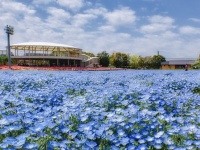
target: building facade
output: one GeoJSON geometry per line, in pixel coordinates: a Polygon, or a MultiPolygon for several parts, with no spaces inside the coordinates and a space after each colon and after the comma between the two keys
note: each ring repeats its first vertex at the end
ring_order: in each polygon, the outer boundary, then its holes
{"type": "Polygon", "coordinates": [[[67,45],[61,44],[42,42],[26,42],[28,43],[23,43],[15,44],[11,45],[11,51],[13,54],[12,59],[16,61],[18,65],[27,66],[60,66],[81,67],[88,67],[85,65],[89,65],[92,66],[92,64],[90,63],[98,64],[98,60],[95,56],[94,58],[88,57],[86,60],[82,53],[82,49],[67,45]],[[89,60],[93,60],[92,62],[89,60]]]}
{"type": "Polygon", "coordinates": [[[187,60],[172,60],[166,61],[161,63],[162,69],[163,70],[168,70],[181,69],[185,69],[186,64],[189,70],[190,69],[191,69],[193,64],[195,63],[195,60],[189,60],[191,59],[187,60]]]}

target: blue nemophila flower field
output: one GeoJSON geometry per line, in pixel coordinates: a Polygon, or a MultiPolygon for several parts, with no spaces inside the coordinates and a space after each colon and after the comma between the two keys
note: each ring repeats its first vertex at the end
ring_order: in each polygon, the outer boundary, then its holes
{"type": "Polygon", "coordinates": [[[0,71],[0,149],[9,149],[54,150],[58,149],[103,150],[144,150],[164,149],[191,150],[200,149],[200,76],[199,71],[129,71],[99,71],[97,72],[83,71],[0,71]]]}

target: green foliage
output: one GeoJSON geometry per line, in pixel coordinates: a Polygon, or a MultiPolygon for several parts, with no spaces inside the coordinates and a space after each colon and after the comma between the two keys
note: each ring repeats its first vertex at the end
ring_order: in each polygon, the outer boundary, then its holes
{"type": "Polygon", "coordinates": [[[200,87],[195,87],[192,91],[193,93],[198,94],[200,95],[200,87]]]}
{"type": "Polygon", "coordinates": [[[0,57],[0,64],[2,65],[6,65],[6,64],[8,61],[8,57],[3,55],[1,56],[0,57]]]}
{"type": "Polygon", "coordinates": [[[0,134],[0,144],[2,142],[4,138],[9,137],[16,137],[21,134],[26,132],[25,131],[24,129],[19,129],[21,130],[14,130],[9,132],[5,134],[0,134]]]}
{"type": "Polygon", "coordinates": [[[87,55],[91,57],[95,57],[96,56],[92,53],[88,52],[82,52],[82,53],[87,55]]]}
{"type": "Polygon", "coordinates": [[[126,54],[122,53],[122,67],[123,67],[127,68],[130,64],[130,56],[126,54]]]}
{"type": "Polygon", "coordinates": [[[182,146],[183,146],[184,141],[185,143],[186,137],[180,134],[175,134],[177,135],[173,135],[171,136],[172,140],[175,144],[175,145],[182,146]]]}
{"type": "Polygon", "coordinates": [[[37,140],[36,142],[39,146],[40,144],[39,149],[40,150],[47,150],[47,146],[48,142],[54,140],[54,137],[53,137],[49,135],[42,137],[37,140]]]}
{"type": "Polygon", "coordinates": [[[122,60],[122,55],[119,51],[118,53],[114,54],[114,66],[118,68],[122,67],[123,59],[122,60]]]}
{"type": "Polygon", "coordinates": [[[25,97],[25,100],[30,103],[33,103],[34,102],[32,98],[28,97],[25,97]]]}
{"type": "Polygon", "coordinates": [[[108,145],[110,145],[110,141],[106,139],[100,139],[99,138],[98,143],[101,143],[99,145],[99,149],[97,150],[110,150],[110,146],[108,145]]]}
{"type": "Polygon", "coordinates": [[[104,51],[104,52],[98,54],[98,56],[100,59],[100,65],[107,67],[109,64],[110,63],[111,65],[116,67],[119,68],[130,68],[137,69],[141,68],[150,69],[157,69],[161,68],[161,62],[162,62],[166,61],[164,56],[160,55],[156,55],[152,56],[143,57],[135,55],[130,56],[127,54],[119,52],[113,53],[112,54],[109,59],[108,61],[108,58],[109,54],[104,51]],[[105,64],[106,62],[106,66],[105,64]],[[109,63],[108,62],[109,60],[109,63]]]}
{"type": "Polygon", "coordinates": [[[97,54],[97,57],[99,57],[99,64],[104,67],[108,67],[110,63],[110,58],[108,57],[110,57],[108,53],[105,51],[102,52],[97,54]]]}
{"type": "Polygon", "coordinates": [[[111,62],[111,64],[118,68],[122,68],[120,67],[126,68],[130,66],[130,56],[128,54],[117,52],[118,53],[113,53],[110,58],[111,62]]]}
{"type": "Polygon", "coordinates": [[[159,69],[161,66],[161,62],[162,62],[166,61],[164,56],[160,55],[154,55],[151,59],[151,68],[154,69],[159,69]]]}
{"type": "Polygon", "coordinates": [[[151,56],[146,56],[148,57],[144,57],[143,60],[143,68],[151,69],[149,68],[151,68],[151,64],[152,58],[151,56]]]}
{"type": "Polygon", "coordinates": [[[193,69],[200,69],[200,54],[199,57],[195,62],[196,63],[192,64],[193,69]]]}
{"type": "Polygon", "coordinates": [[[69,95],[80,96],[84,95],[86,93],[86,89],[81,89],[77,90],[73,88],[69,88],[67,92],[65,93],[69,95]]]}
{"type": "Polygon", "coordinates": [[[72,131],[76,131],[77,130],[80,123],[80,122],[77,115],[71,115],[69,119],[71,123],[71,125],[69,126],[72,131]]]}
{"type": "Polygon", "coordinates": [[[135,69],[139,68],[140,64],[139,65],[140,57],[136,55],[134,55],[130,57],[130,64],[131,68],[135,69]]]}

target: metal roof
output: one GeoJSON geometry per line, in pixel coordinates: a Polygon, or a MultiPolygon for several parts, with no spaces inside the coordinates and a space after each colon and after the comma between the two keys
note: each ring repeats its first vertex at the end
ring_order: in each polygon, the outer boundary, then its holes
{"type": "Polygon", "coordinates": [[[163,62],[160,64],[165,65],[181,65],[190,64],[190,65],[195,63],[195,60],[171,60],[169,61],[163,62]]]}
{"type": "Polygon", "coordinates": [[[53,50],[59,48],[60,50],[65,49],[63,50],[69,49],[67,50],[71,49],[76,50],[82,50],[79,48],[68,45],[54,43],[44,42],[26,42],[24,43],[12,44],[11,47],[13,49],[28,49],[26,48],[30,49],[30,47],[35,49],[36,50],[40,50],[45,47],[46,48],[48,48],[48,50],[53,50]]]}
{"type": "Polygon", "coordinates": [[[54,43],[46,42],[25,42],[23,43],[13,44],[10,46],[53,46],[60,47],[64,47],[77,48],[69,45],[67,45],[54,43]]]}

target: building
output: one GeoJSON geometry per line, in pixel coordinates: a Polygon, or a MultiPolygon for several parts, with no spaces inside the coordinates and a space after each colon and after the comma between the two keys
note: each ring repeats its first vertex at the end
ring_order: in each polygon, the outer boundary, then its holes
{"type": "Polygon", "coordinates": [[[67,45],[61,44],[52,43],[44,42],[29,42],[25,43],[13,44],[10,46],[13,57],[12,55],[11,58],[16,61],[18,65],[29,66],[60,66],[81,67],[90,67],[94,66],[99,63],[98,62],[98,58],[96,57],[91,57],[87,56],[84,54],[82,54],[82,49],[67,45]]]}
{"type": "Polygon", "coordinates": [[[161,64],[163,70],[168,70],[173,69],[171,70],[178,69],[185,69],[185,65],[189,66],[188,67],[188,69],[191,69],[192,68],[192,64],[196,63],[195,62],[195,59],[180,60],[182,59],[178,60],[171,60],[163,62],[161,64]]]}
{"type": "Polygon", "coordinates": [[[7,56],[7,50],[0,50],[0,56],[7,56]]]}

